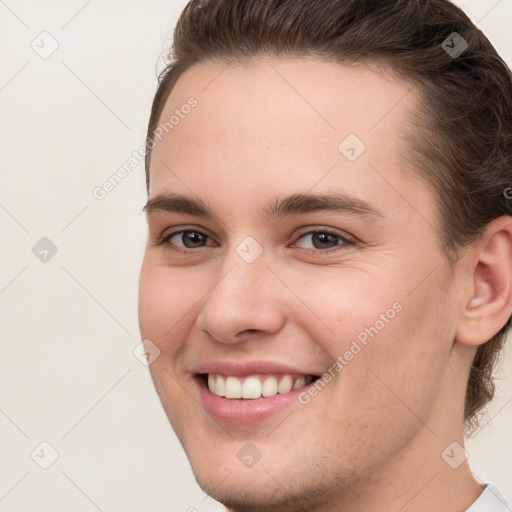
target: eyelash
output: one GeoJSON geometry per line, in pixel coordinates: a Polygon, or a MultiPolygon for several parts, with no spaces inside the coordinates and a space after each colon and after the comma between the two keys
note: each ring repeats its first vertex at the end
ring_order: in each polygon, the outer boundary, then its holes
{"type": "MultiPolygon", "coordinates": [[[[352,246],[355,245],[355,241],[346,238],[339,233],[328,229],[319,229],[317,230],[312,230],[301,234],[297,239],[298,240],[308,235],[312,235],[320,233],[327,234],[337,237],[340,241],[339,245],[332,248],[323,250],[321,249],[301,249],[311,255],[327,255],[340,250],[346,250],[348,246],[352,246]]],[[[155,244],[158,246],[162,246],[167,245],[172,246],[172,250],[187,255],[191,254],[204,247],[200,247],[196,249],[184,249],[173,245],[169,243],[170,239],[174,236],[178,234],[190,232],[194,233],[198,233],[212,239],[207,235],[198,230],[190,229],[181,229],[159,237],[155,244]]]]}

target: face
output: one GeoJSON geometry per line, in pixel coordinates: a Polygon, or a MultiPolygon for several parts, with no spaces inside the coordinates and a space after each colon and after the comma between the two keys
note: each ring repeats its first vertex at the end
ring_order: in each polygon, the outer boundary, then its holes
{"type": "Polygon", "coordinates": [[[398,459],[427,451],[424,419],[432,418],[446,406],[443,392],[455,329],[456,289],[453,276],[437,241],[438,214],[433,191],[404,159],[407,115],[415,108],[416,92],[384,71],[363,67],[353,68],[305,59],[289,61],[275,59],[239,66],[202,63],[185,72],[172,91],[160,121],[178,117],[152,151],[148,213],[149,235],[140,277],[139,317],[142,338],[160,353],[150,366],[151,376],[166,413],[187,454],[199,484],[216,499],[239,510],[268,505],[322,504],[334,503],[345,488],[379,480],[398,459]]]}

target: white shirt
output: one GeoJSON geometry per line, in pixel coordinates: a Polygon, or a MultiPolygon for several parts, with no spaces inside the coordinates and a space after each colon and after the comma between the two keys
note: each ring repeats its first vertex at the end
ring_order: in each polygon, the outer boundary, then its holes
{"type": "Polygon", "coordinates": [[[503,497],[494,485],[489,482],[480,496],[466,512],[512,512],[512,508],[507,503],[503,497]]]}

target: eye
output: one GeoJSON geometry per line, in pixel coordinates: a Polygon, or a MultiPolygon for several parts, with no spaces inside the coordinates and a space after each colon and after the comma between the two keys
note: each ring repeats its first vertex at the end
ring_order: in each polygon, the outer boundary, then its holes
{"type": "MultiPolygon", "coordinates": [[[[355,244],[355,241],[349,239],[337,232],[324,229],[310,231],[300,235],[292,247],[298,246],[308,253],[313,254],[324,254],[345,249],[355,244]],[[308,240],[311,247],[307,247],[308,243],[300,245],[299,242],[308,240]]],[[[188,229],[181,230],[172,232],[162,236],[161,238],[157,240],[157,245],[167,246],[173,251],[190,254],[204,247],[217,245],[208,235],[199,231],[188,229]]]]}
{"type": "Polygon", "coordinates": [[[354,245],[355,242],[343,236],[339,233],[332,231],[323,229],[321,230],[316,230],[310,231],[301,235],[297,241],[310,239],[310,244],[314,247],[301,247],[312,253],[320,253],[333,252],[333,250],[340,250],[346,248],[347,246],[354,245]]]}
{"type": "Polygon", "coordinates": [[[211,238],[209,236],[199,231],[193,230],[180,230],[165,235],[156,243],[159,245],[170,245],[173,250],[177,250],[179,252],[183,252],[187,253],[192,250],[215,244],[209,244],[205,243],[211,238]]]}

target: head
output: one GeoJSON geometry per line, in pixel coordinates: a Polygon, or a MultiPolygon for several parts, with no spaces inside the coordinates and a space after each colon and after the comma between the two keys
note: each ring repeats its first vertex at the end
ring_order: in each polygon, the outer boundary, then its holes
{"type": "Polygon", "coordinates": [[[463,428],[475,428],[481,410],[494,394],[492,374],[510,322],[510,259],[512,156],[512,77],[489,41],[458,8],[446,0],[335,1],[209,0],[189,2],[176,27],[171,61],[161,75],[149,122],[146,159],[149,237],[140,280],[139,314],[142,337],[158,347],[160,354],[149,368],[163,406],[189,458],[199,484],[220,501],[244,510],[280,502],[283,507],[307,496],[316,503],[363,481],[382,479],[385,467],[418,455],[429,444],[438,457],[450,440],[458,440],[463,428]],[[297,383],[296,400],[274,414],[233,422],[233,414],[214,415],[203,402],[207,373],[265,377],[261,365],[277,378],[289,372],[297,383]],[[301,376],[317,379],[302,388],[301,376]],[[242,463],[245,455],[258,461],[254,465],[242,463]]]}

